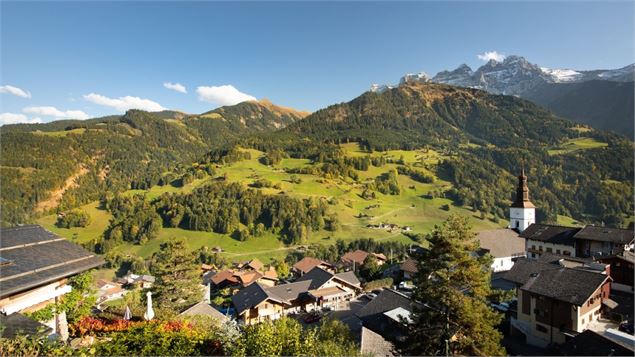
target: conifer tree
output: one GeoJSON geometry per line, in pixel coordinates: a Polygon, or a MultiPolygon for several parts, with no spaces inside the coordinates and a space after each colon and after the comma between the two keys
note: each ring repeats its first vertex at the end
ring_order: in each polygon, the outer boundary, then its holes
{"type": "Polygon", "coordinates": [[[176,313],[188,306],[198,301],[202,298],[202,293],[199,280],[199,268],[193,253],[188,252],[184,239],[174,239],[162,244],[159,251],[153,255],[151,269],[151,274],[155,276],[156,280],[152,288],[157,306],[176,313]]]}
{"type": "Polygon", "coordinates": [[[408,325],[409,332],[407,340],[401,347],[403,353],[411,355],[505,355],[505,350],[500,343],[502,336],[495,326],[501,322],[501,315],[495,312],[489,307],[486,298],[491,295],[490,280],[491,276],[490,267],[492,259],[488,256],[477,257],[472,253],[479,249],[466,217],[452,215],[440,226],[436,226],[429,238],[430,248],[421,254],[418,260],[418,270],[415,280],[414,299],[424,305],[414,311],[412,322],[408,325]]]}

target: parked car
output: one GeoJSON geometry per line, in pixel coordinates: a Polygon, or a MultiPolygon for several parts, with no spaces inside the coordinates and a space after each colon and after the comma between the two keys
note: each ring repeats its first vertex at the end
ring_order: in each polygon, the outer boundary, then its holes
{"type": "Polygon", "coordinates": [[[413,290],[413,287],[411,283],[407,281],[403,281],[399,283],[398,288],[400,290],[410,291],[413,290]]]}
{"type": "Polygon", "coordinates": [[[373,293],[377,295],[381,293],[383,289],[379,288],[380,289],[376,289],[372,290],[372,294],[373,293]]]}
{"type": "Polygon", "coordinates": [[[372,300],[377,297],[377,294],[376,294],[372,292],[370,293],[365,294],[365,297],[369,299],[370,300],[372,300]]]}
{"type": "Polygon", "coordinates": [[[494,309],[501,312],[507,312],[509,309],[509,304],[504,302],[499,304],[492,303],[490,306],[494,309]]]}

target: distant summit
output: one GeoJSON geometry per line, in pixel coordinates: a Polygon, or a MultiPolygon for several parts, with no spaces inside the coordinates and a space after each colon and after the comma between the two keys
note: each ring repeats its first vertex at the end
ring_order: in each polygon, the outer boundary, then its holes
{"type": "MultiPolygon", "coordinates": [[[[510,55],[500,62],[492,59],[474,71],[467,65],[463,64],[451,71],[441,71],[431,78],[422,72],[418,74],[406,74],[400,81],[400,85],[408,82],[419,81],[428,81],[485,90],[494,94],[516,95],[520,96],[540,85],[547,83],[577,83],[595,80],[603,80],[619,82],[632,82],[635,74],[635,63],[622,68],[610,70],[592,70],[586,71],[567,69],[552,69],[545,67],[541,67],[528,61],[522,56],[510,55]]],[[[395,86],[373,84],[370,91],[381,91],[395,86]]]]}
{"type": "MultiPolygon", "coordinates": [[[[633,84],[635,73],[635,63],[618,69],[596,70],[550,69],[530,62],[521,56],[511,55],[500,61],[492,59],[474,71],[464,63],[452,71],[444,70],[429,78],[425,73],[407,74],[400,79],[399,86],[408,83],[429,81],[457,86],[484,90],[490,93],[516,96],[531,100],[540,105],[552,110],[557,114],[577,122],[590,125],[600,129],[609,130],[620,133],[629,137],[633,137],[633,101],[628,99],[634,97],[633,84]],[[587,100],[597,98],[591,102],[587,100]]],[[[373,92],[381,92],[398,86],[373,84],[370,89],[373,92]]]]}

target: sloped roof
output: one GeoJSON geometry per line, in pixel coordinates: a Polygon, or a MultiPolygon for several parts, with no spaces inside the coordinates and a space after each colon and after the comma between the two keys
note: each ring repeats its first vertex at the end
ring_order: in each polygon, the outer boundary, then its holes
{"type": "Polygon", "coordinates": [[[261,261],[256,258],[255,258],[251,260],[247,265],[253,269],[259,271],[264,267],[264,265],[261,261]]]}
{"type": "Polygon", "coordinates": [[[525,284],[521,286],[522,290],[580,306],[584,304],[593,294],[610,277],[605,274],[578,269],[560,267],[553,265],[558,269],[544,269],[531,274],[525,284]]]}
{"type": "Polygon", "coordinates": [[[305,257],[299,261],[295,264],[293,265],[293,269],[294,269],[303,273],[306,273],[310,271],[314,268],[316,267],[327,263],[319,259],[311,257],[305,257]]]}
{"type": "Polygon", "coordinates": [[[364,326],[385,337],[393,337],[401,335],[402,332],[395,328],[395,321],[384,313],[400,308],[404,310],[396,310],[398,311],[406,311],[413,312],[413,301],[405,295],[391,289],[384,289],[380,294],[358,311],[355,315],[361,319],[364,326]]]}
{"type": "Polygon", "coordinates": [[[359,265],[363,264],[365,260],[369,253],[365,251],[359,249],[353,252],[348,252],[342,256],[341,260],[344,262],[350,263],[354,262],[359,265]]]}
{"type": "Polygon", "coordinates": [[[400,270],[410,273],[416,273],[418,270],[417,266],[417,262],[416,260],[412,258],[407,258],[400,266],[400,270]]]}
{"type": "Polygon", "coordinates": [[[252,308],[256,306],[270,297],[265,290],[260,284],[256,283],[248,286],[240,290],[234,295],[232,297],[232,303],[236,309],[237,315],[248,309],[252,308]]]}
{"type": "Polygon", "coordinates": [[[335,274],[334,278],[354,286],[357,287],[361,287],[361,283],[353,271],[346,271],[348,272],[343,272],[335,274]]]}
{"type": "Polygon", "coordinates": [[[268,294],[277,298],[277,300],[285,302],[290,304],[293,301],[297,299],[304,293],[309,291],[310,281],[298,281],[296,282],[290,283],[269,287],[265,289],[268,294]]]}
{"type": "Polygon", "coordinates": [[[313,290],[318,289],[329,281],[334,275],[319,267],[314,267],[312,270],[302,276],[296,281],[310,281],[309,290],[313,290]]]}
{"type": "Polygon", "coordinates": [[[263,274],[257,271],[248,271],[246,272],[242,272],[234,274],[234,277],[238,278],[243,285],[243,286],[247,286],[259,280],[259,279],[263,277],[263,274]]]}
{"type": "Polygon", "coordinates": [[[556,244],[574,246],[575,242],[574,235],[582,229],[578,227],[569,227],[534,223],[525,229],[519,236],[523,238],[546,242],[556,244]]]}
{"type": "Polygon", "coordinates": [[[274,280],[278,280],[278,275],[274,267],[272,265],[268,270],[264,272],[264,277],[270,279],[274,280]]]}
{"type": "Polygon", "coordinates": [[[515,254],[523,254],[525,250],[525,239],[521,238],[517,232],[511,229],[495,229],[493,230],[488,230],[478,233],[477,238],[479,241],[481,248],[489,252],[489,254],[495,258],[511,257],[515,254]]]}
{"type": "Polygon", "coordinates": [[[563,355],[570,356],[633,356],[635,352],[635,346],[619,342],[599,333],[587,329],[563,344],[560,349],[563,355]]]}
{"type": "Polygon", "coordinates": [[[560,268],[560,265],[552,264],[548,262],[538,261],[534,261],[524,258],[519,258],[515,263],[510,270],[506,272],[503,276],[504,279],[520,285],[524,285],[530,279],[532,274],[539,273],[543,271],[550,270],[555,270],[560,268]]]}
{"type": "Polygon", "coordinates": [[[194,316],[198,315],[207,316],[220,320],[225,320],[228,318],[205,301],[201,301],[182,312],[178,315],[185,316],[194,316]]]}
{"type": "Polygon", "coordinates": [[[612,242],[618,244],[630,244],[635,238],[635,234],[633,230],[593,226],[587,225],[575,234],[574,239],[581,239],[606,242],[612,242]]]}
{"type": "Polygon", "coordinates": [[[233,270],[232,270],[227,269],[222,271],[218,272],[211,277],[211,281],[215,284],[218,285],[227,280],[231,282],[232,283],[237,283],[238,281],[235,277],[234,279],[234,274],[233,270]]]}
{"type": "Polygon", "coordinates": [[[66,277],[72,276],[104,264],[104,260],[97,255],[88,251],[82,247],[50,232],[37,225],[27,225],[0,229],[0,257],[5,260],[5,264],[0,265],[0,297],[4,297],[32,289],[66,277]]]}
{"type": "Polygon", "coordinates": [[[27,317],[19,313],[14,313],[7,316],[3,314],[0,314],[0,326],[4,326],[1,332],[1,338],[14,338],[18,336],[31,335],[35,335],[41,333],[45,335],[49,333],[53,329],[37,321],[27,317]]]}
{"type": "Polygon", "coordinates": [[[395,356],[395,347],[392,342],[388,341],[381,335],[367,328],[362,326],[361,332],[360,345],[360,349],[363,354],[373,356],[395,356]]]}

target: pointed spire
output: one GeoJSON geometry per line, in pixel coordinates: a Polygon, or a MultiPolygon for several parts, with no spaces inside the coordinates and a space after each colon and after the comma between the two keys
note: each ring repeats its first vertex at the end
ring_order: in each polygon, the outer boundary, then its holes
{"type": "Polygon", "coordinates": [[[521,168],[521,172],[518,178],[518,183],[516,195],[516,198],[511,207],[522,208],[535,208],[535,207],[529,198],[529,191],[527,183],[527,176],[525,175],[524,164],[521,168]]]}

